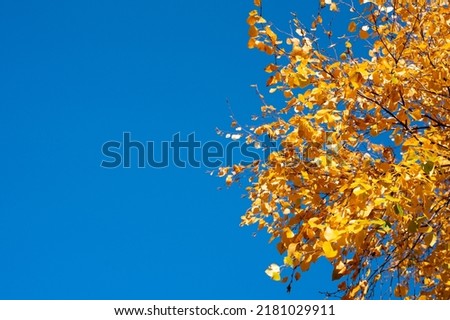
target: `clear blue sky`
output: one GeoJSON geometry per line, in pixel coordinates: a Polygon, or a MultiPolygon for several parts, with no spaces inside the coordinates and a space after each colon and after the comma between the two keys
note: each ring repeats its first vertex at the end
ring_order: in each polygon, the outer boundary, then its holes
{"type": "MultiPolygon", "coordinates": [[[[0,299],[267,299],[322,298],[317,290],[329,288],[331,274],[326,264],[320,264],[296,283],[291,294],[286,294],[284,285],[272,281],[263,273],[267,266],[282,259],[263,233],[253,237],[254,227],[239,228],[240,217],[250,203],[240,197],[244,190],[235,187],[218,191],[225,181],[207,174],[204,169],[171,167],[163,169],[102,169],[101,145],[108,140],[120,140],[124,131],[131,132],[134,140],[168,140],[179,131],[184,138],[193,131],[201,142],[219,140],[214,127],[228,128],[230,123],[226,100],[230,100],[236,116],[244,123],[250,123],[250,115],[258,113],[260,104],[249,84],[266,82],[263,69],[269,58],[247,48],[247,27],[245,20],[253,1],[163,1],[125,0],[31,1],[0,2],[0,148],[0,299]]],[[[284,19],[290,14],[274,8],[290,1],[268,1],[267,8],[284,19]]]]}

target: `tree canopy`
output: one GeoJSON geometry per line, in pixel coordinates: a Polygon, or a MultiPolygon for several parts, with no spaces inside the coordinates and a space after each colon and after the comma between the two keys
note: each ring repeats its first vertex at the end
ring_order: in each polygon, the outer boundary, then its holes
{"type": "MultiPolygon", "coordinates": [[[[331,277],[336,283],[337,291],[328,294],[345,299],[359,299],[395,297],[410,299],[450,299],[450,28],[450,10],[448,1],[430,0],[403,0],[317,1],[317,14],[308,22],[293,13],[287,30],[282,30],[268,20],[263,1],[254,0],[255,9],[248,14],[249,48],[260,50],[273,58],[265,68],[268,75],[265,90],[257,89],[262,104],[260,121],[246,133],[247,143],[258,145],[263,136],[268,136],[281,147],[271,152],[267,159],[244,165],[238,163],[231,168],[220,170],[228,184],[246,179],[251,206],[242,217],[242,225],[256,224],[258,229],[266,229],[281,256],[265,272],[274,280],[284,282],[289,292],[297,280],[321,258],[326,258],[333,266],[331,277]],[[337,16],[346,18],[346,31],[340,34],[329,20],[337,16]],[[266,103],[266,95],[276,98],[278,105],[266,103]]],[[[312,3],[295,2],[299,9],[312,3]]]]}

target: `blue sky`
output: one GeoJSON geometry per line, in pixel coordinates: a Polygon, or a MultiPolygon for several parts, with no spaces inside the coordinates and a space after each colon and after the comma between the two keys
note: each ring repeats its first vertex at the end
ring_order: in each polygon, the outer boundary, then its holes
{"type": "MultiPolygon", "coordinates": [[[[200,141],[219,140],[214,128],[228,129],[230,122],[226,98],[230,101],[237,118],[244,123],[250,123],[250,116],[259,112],[260,102],[249,84],[265,82],[264,66],[270,59],[247,48],[247,13],[252,7],[252,1],[98,1],[3,1],[0,5],[0,126],[1,168],[0,195],[0,299],[288,299],[323,298],[317,291],[330,288],[330,268],[323,262],[303,276],[288,296],[283,285],[272,281],[263,273],[267,266],[282,259],[263,233],[253,237],[254,227],[239,228],[240,217],[250,203],[241,197],[245,190],[235,187],[218,191],[225,181],[207,174],[204,168],[105,169],[100,167],[102,144],[109,140],[120,140],[124,132],[130,132],[135,140],[168,141],[177,131],[184,137],[193,132],[200,141]]],[[[288,1],[268,1],[267,10],[283,20],[290,12],[281,10],[288,1]]]]}

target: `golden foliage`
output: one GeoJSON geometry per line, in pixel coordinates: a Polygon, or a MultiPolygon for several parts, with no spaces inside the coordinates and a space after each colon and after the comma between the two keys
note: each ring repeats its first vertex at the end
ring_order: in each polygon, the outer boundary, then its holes
{"type": "Polygon", "coordinates": [[[321,257],[327,258],[334,267],[331,279],[340,281],[337,296],[346,299],[363,299],[385,294],[382,290],[394,280],[396,297],[415,299],[450,299],[450,59],[450,10],[447,2],[426,0],[366,1],[351,5],[344,2],[320,1],[320,7],[334,15],[342,15],[345,8],[350,8],[353,15],[347,23],[350,35],[332,36],[329,30],[325,32],[337,45],[324,50],[319,45],[319,25],[324,25],[325,14],[312,22],[314,31],[307,31],[295,15],[292,21],[294,34],[277,34],[256,9],[249,13],[249,46],[276,58],[265,70],[271,75],[267,83],[271,93],[282,91],[285,105],[277,111],[272,106],[263,108],[274,116],[250,133],[247,141],[257,141],[259,136],[267,134],[283,146],[281,151],[273,152],[266,162],[256,162],[240,172],[221,170],[229,185],[237,176],[250,171],[248,194],[252,204],[242,219],[242,225],[257,224],[259,229],[265,229],[277,243],[277,249],[284,257],[284,266],[272,264],[266,272],[273,279],[279,281],[282,273],[292,271],[288,288],[321,257]],[[344,50],[341,54],[335,52],[339,46],[344,50]]]}

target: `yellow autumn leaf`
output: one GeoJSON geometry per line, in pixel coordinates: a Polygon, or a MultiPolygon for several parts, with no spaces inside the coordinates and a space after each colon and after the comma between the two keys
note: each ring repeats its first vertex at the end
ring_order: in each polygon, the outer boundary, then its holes
{"type": "Polygon", "coordinates": [[[361,287],[359,283],[358,285],[354,286],[348,293],[348,298],[350,299],[354,299],[356,295],[361,289],[361,287]]]}
{"type": "Polygon", "coordinates": [[[337,256],[338,252],[337,250],[334,250],[330,242],[326,241],[324,241],[322,245],[322,248],[326,258],[331,259],[335,258],[337,256]]]}
{"type": "Polygon", "coordinates": [[[323,235],[324,235],[325,240],[332,242],[338,239],[339,235],[340,235],[338,231],[331,229],[328,225],[325,230],[323,235]]]}
{"type": "Polygon", "coordinates": [[[285,229],[284,227],[284,232],[286,237],[289,239],[293,238],[295,235],[292,230],[288,227],[286,227],[285,229]]]}
{"type": "Polygon", "coordinates": [[[277,35],[271,30],[270,26],[265,26],[264,30],[265,30],[267,35],[268,35],[272,42],[273,43],[275,43],[277,40],[277,35]]]}
{"type": "Polygon", "coordinates": [[[280,273],[273,273],[272,278],[272,280],[276,281],[280,281],[281,280],[281,276],[280,273]]]}
{"type": "Polygon", "coordinates": [[[280,281],[281,279],[280,271],[280,267],[276,264],[272,263],[265,271],[265,273],[275,281],[280,281]]]}
{"type": "Polygon", "coordinates": [[[292,267],[294,266],[294,263],[291,257],[289,256],[285,256],[283,260],[285,266],[286,265],[292,267]]]}
{"type": "Polygon", "coordinates": [[[367,192],[366,191],[366,190],[360,186],[357,187],[353,189],[353,193],[357,196],[361,195],[367,192]]]}
{"type": "Polygon", "coordinates": [[[388,194],[386,194],[385,197],[385,199],[392,202],[396,202],[396,203],[400,202],[400,199],[392,196],[388,194]]]}

